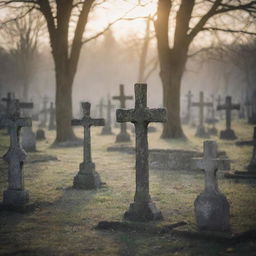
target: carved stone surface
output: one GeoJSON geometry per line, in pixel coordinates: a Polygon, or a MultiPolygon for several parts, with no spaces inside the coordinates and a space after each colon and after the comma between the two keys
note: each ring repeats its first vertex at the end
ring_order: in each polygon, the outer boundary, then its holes
{"type": "Polygon", "coordinates": [[[90,130],[91,126],[104,126],[105,122],[104,123],[104,119],[92,119],[90,116],[90,110],[91,104],[88,102],[83,102],[82,105],[83,113],[83,117],[81,120],[77,119],[73,119],[70,123],[74,126],[83,126],[84,128],[84,142],[83,157],[83,161],[80,165],[78,174],[74,177],[74,181],[73,184],[74,188],[80,189],[84,189],[88,190],[92,189],[96,189],[101,185],[101,181],[99,175],[95,170],[95,165],[92,161],[91,154],[91,135],[90,130]]]}
{"type": "Polygon", "coordinates": [[[233,140],[237,139],[237,138],[234,131],[231,128],[231,111],[236,109],[237,110],[241,109],[239,104],[232,104],[232,98],[229,96],[227,96],[226,99],[226,101],[224,105],[219,105],[217,106],[217,110],[225,110],[226,112],[226,130],[221,131],[220,134],[220,138],[222,139],[229,140],[233,140]]]}
{"type": "Polygon", "coordinates": [[[199,109],[199,123],[197,127],[197,130],[195,135],[198,137],[207,138],[209,136],[205,129],[204,124],[204,107],[207,107],[212,106],[212,103],[208,102],[204,102],[204,96],[203,92],[200,92],[200,98],[199,102],[196,102],[192,103],[193,108],[194,107],[198,107],[199,109]]]}
{"type": "Polygon", "coordinates": [[[135,125],[136,143],[136,190],[135,194],[134,201],[130,206],[128,211],[124,214],[124,218],[134,221],[147,221],[154,220],[163,218],[161,212],[157,209],[155,205],[152,201],[149,192],[149,178],[148,155],[148,148],[147,127],[150,122],[166,122],[166,109],[149,109],[147,106],[147,84],[135,84],[135,109],[118,109],[116,112],[117,122],[131,122],[135,125]]]}
{"type": "MultiPolygon", "coordinates": [[[[121,123],[120,128],[121,129],[119,134],[116,137],[116,142],[118,143],[125,142],[129,142],[131,141],[129,133],[127,131],[126,123],[121,123]]],[[[119,100],[120,102],[120,108],[123,109],[126,107],[126,100],[132,100],[133,98],[133,96],[126,96],[124,92],[124,85],[120,84],[120,95],[118,96],[113,96],[112,99],[115,100],[119,100]]]]}
{"type": "Polygon", "coordinates": [[[203,192],[197,197],[194,203],[196,220],[199,229],[207,230],[212,231],[222,231],[229,230],[230,226],[229,219],[229,204],[224,194],[219,191],[217,182],[216,173],[218,169],[218,165],[219,159],[217,159],[217,146],[216,142],[212,141],[204,141],[204,157],[201,159],[195,159],[197,164],[199,168],[205,170],[205,188],[203,192]]]}
{"type": "Polygon", "coordinates": [[[8,187],[3,196],[3,205],[11,209],[16,209],[21,207],[25,207],[28,202],[29,198],[28,193],[24,188],[23,164],[26,157],[26,153],[22,148],[20,144],[20,131],[22,127],[31,127],[32,123],[30,118],[20,118],[20,109],[18,100],[13,100],[10,109],[10,113],[9,117],[4,118],[0,120],[1,125],[9,128],[10,134],[10,146],[7,153],[2,157],[8,164],[8,187]]]}

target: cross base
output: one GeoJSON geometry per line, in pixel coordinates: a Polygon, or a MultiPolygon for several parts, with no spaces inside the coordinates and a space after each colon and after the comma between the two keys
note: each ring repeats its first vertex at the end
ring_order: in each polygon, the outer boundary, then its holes
{"type": "Polygon", "coordinates": [[[213,127],[208,129],[208,134],[213,135],[217,135],[218,133],[218,132],[217,128],[213,127]]]}
{"type": "Polygon", "coordinates": [[[229,204],[226,198],[223,194],[216,191],[210,192],[204,192],[199,195],[196,199],[194,204],[195,208],[196,221],[199,229],[203,230],[214,231],[224,231],[230,229],[229,220],[229,204]]]}
{"type": "Polygon", "coordinates": [[[20,209],[21,210],[27,206],[29,201],[29,195],[28,191],[24,190],[17,190],[7,189],[9,190],[5,190],[3,194],[3,206],[6,208],[16,210],[20,209]]]}
{"type": "Polygon", "coordinates": [[[203,126],[198,126],[197,129],[195,136],[203,138],[209,138],[209,134],[205,131],[205,127],[203,126]]]}
{"type": "Polygon", "coordinates": [[[125,212],[124,217],[125,219],[133,221],[148,221],[159,220],[163,219],[163,217],[160,210],[158,210],[154,202],[149,201],[151,202],[144,202],[140,203],[136,202],[130,204],[129,210],[125,212]]]}
{"type": "Polygon", "coordinates": [[[229,140],[233,140],[237,139],[237,136],[236,136],[234,131],[231,129],[227,130],[224,130],[220,132],[220,139],[229,140]]]}
{"type": "Polygon", "coordinates": [[[93,163],[81,163],[79,173],[74,177],[73,186],[74,188],[79,189],[89,190],[96,189],[100,187],[102,183],[99,175],[95,170],[95,164],[93,163]]]}
{"type": "Polygon", "coordinates": [[[130,136],[128,133],[121,133],[117,135],[116,138],[116,143],[123,142],[130,142],[131,141],[130,136]]]}
{"type": "Polygon", "coordinates": [[[112,135],[113,134],[111,128],[112,127],[108,127],[104,126],[102,129],[102,130],[101,134],[104,135],[112,135]]]}

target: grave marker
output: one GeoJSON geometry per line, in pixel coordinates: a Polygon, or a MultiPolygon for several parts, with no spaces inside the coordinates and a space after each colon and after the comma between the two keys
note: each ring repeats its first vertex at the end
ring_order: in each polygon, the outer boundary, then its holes
{"type": "Polygon", "coordinates": [[[147,84],[135,84],[135,109],[117,109],[116,114],[117,122],[131,122],[135,125],[136,141],[136,191],[134,199],[134,203],[130,204],[130,208],[124,215],[125,218],[130,220],[137,221],[145,221],[161,219],[162,215],[160,212],[152,201],[149,192],[149,178],[148,155],[148,146],[147,129],[150,122],[166,122],[166,109],[161,108],[157,109],[149,109],[147,106],[147,84]]]}
{"type": "Polygon", "coordinates": [[[111,116],[111,112],[112,110],[115,106],[111,104],[111,101],[108,97],[108,101],[107,105],[105,105],[103,106],[107,108],[107,113],[105,126],[103,128],[101,134],[104,135],[112,135],[113,133],[112,134],[111,123],[112,123],[111,116]]]}
{"type": "Polygon", "coordinates": [[[92,161],[91,152],[91,137],[90,130],[91,126],[104,126],[104,119],[94,119],[90,117],[90,112],[91,104],[88,102],[83,102],[82,105],[83,113],[83,117],[81,120],[77,119],[73,119],[71,122],[72,126],[83,126],[84,128],[84,140],[83,157],[83,161],[84,162],[80,163],[79,170],[78,174],[74,177],[74,181],[73,184],[75,188],[89,190],[98,188],[101,184],[100,176],[99,175],[95,170],[95,165],[92,161]]]}
{"type": "Polygon", "coordinates": [[[49,114],[50,113],[49,123],[48,130],[55,130],[56,128],[55,122],[56,116],[56,111],[54,107],[54,103],[52,101],[50,104],[49,114]]]}
{"type": "MultiPolygon", "coordinates": [[[[112,99],[115,100],[119,100],[120,102],[120,108],[123,108],[123,110],[126,106],[126,100],[132,100],[133,98],[133,96],[126,96],[124,92],[124,85],[120,84],[120,95],[118,96],[113,96],[112,99]]],[[[117,136],[116,138],[116,142],[128,142],[132,139],[130,139],[130,135],[128,134],[127,129],[126,123],[121,123],[120,129],[121,128],[120,132],[117,136]]]]}

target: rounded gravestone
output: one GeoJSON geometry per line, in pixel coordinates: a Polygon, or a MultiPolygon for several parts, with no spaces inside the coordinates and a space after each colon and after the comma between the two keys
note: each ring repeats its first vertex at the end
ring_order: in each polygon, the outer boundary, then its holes
{"type": "Polygon", "coordinates": [[[27,152],[35,152],[36,150],[36,137],[31,128],[32,127],[24,127],[22,130],[22,145],[23,149],[27,152]]]}
{"type": "Polygon", "coordinates": [[[38,129],[36,132],[36,140],[40,140],[38,141],[42,140],[45,140],[46,139],[44,130],[42,129],[38,129]]]}

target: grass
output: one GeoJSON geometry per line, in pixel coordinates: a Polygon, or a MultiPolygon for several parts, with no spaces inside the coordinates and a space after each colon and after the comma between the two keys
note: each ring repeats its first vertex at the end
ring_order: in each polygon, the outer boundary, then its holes
{"type": "MultiPolygon", "coordinates": [[[[135,160],[133,155],[115,152],[107,152],[106,148],[114,143],[115,136],[100,136],[100,128],[92,128],[92,151],[93,160],[96,164],[96,169],[99,173],[106,186],[96,191],[85,191],[72,189],[73,178],[77,172],[82,158],[82,147],[66,148],[51,148],[50,146],[55,137],[54,131],[47,131],[46,135],[48,140],[37,144],[38,153],[29,153],[28,160],[24,166],[26,188],[30,191],[30,202],[38,202],[39,206],[35,211],[29,214],[8,213],[4,212],[0,213],[0,255],[87,255],[91,256],[110,255],[132,256],[157,255],[161,256],[180,255],[255,255],[256,245],[252,242],[241,243],[231,248],[227,245],[210,241],[192,240],[173,236],[167,234],[163,236],[136,232],[100,231],[94,229],[98,222],[103,220],[114,221],[122,221],[123,214],[128,208],[133,199],[135,188],[135,160]],[[57,156],[59,161],[55,161],[36,163],[30,163],[29,160],[44,154],[57,156]]],[[[187,221],[188,225],[180,229],[196,230],[193,203],[198,194],[203,190],[203,175],[199,173],[150,170],[150,188],[152,198],[163,213],[164,220],[160,222],[152,222],[147,225],[160,226],[181,221],[187,221]]],[[[226,194],[231,206],[231,223],[233,232],[242,232],[256,227],[256,184],[248,182],[236,182],[219,178],[219,186],[221,191],[226,194]]],[[[185,126],[184,130],[190,141],[168,140],[159,139],[161,126],[158,126],[158,133],[149,134],[149,148],[162,148],[202,150],[203,139],[194,137],[195,130],[185,126]]],[[[225,150],[232,161],[232,168],[238,170],[244,170],[250,159],[252,148],[248,146],[239,147],[235,146],[233,141],[222,142],[216,137],[211,137],[218,142],[220,150],[225,150]]],[[[240,139],[251,139],[253,127],[237,120],[234,124],[236,133],[240,139]]],[[[0,201],[7,184],[7,164],[0,160],[0,201]]],[[[8,147],[8,137],[0,134],[0,155],[4,154],[8,147]]],[[[82,138],[82,129],[78,128],[74,130],[78,136],[82,138]]],[[[220,123],[218,128],[223,128],[224,123],[220,123]]]]}

